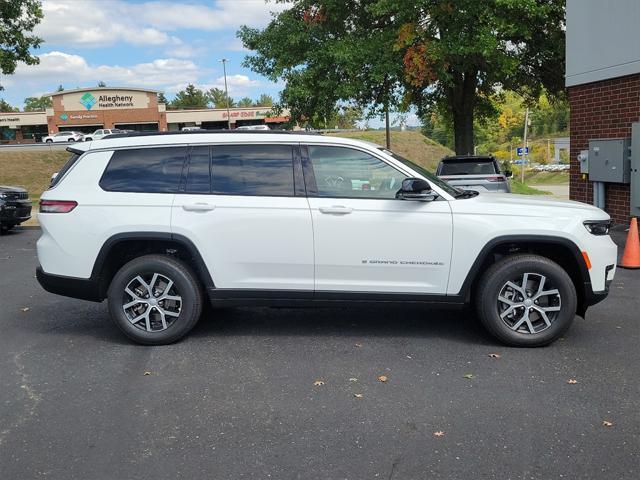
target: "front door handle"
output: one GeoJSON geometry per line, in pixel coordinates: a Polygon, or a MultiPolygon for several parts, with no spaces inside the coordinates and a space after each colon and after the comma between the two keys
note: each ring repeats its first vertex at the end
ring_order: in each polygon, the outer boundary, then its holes
{"type": "Polygon", "coordinates": [[[206,211],[210,211],[215,209],[215,205],[209,203],[201,202],[197,202],[195,203],[187,204],[183,205],[183,209],[187,211],[193,211],[197,212],[206,211]]]}
{"type": "Polygon", "coordinates": [[[334,214],[343,215],[352,213],[353,209],[354,208],[342,206],[331,206],[329,207],[319,207],[319,211],[324,214],[334,214]]]}

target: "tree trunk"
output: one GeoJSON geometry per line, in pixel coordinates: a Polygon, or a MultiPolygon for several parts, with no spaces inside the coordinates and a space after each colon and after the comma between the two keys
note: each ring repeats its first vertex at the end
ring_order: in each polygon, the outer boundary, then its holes
{"type": "Polygon", "coordinates": [[[474,113],[477,82],[477,72],[471,71],[464,74],[453,74],[456,84],[449,89],[448,96],[453,118],[454,136],[455,151],[457,155],[470,155],[474,154],[474,113]]]}

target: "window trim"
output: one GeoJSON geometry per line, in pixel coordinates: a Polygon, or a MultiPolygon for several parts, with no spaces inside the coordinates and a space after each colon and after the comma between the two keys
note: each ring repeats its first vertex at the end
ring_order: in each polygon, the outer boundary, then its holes
{"type": "Polygon", "coordinates": [[[98,186],[105,192],[112,193],[125,193],[148,194],[173,195],[178,194],[185,174],[185,165],[189,156],[189,145],[185,144],[174,144],[170,145],[160,145],[140,147],[136,146],[128,146],[123,148],[113,149],[104,149],[112,153],[110,158],[102,173],[98,182],[98,186]],[[123,151],[149,149],[159,149],[163,148],[184,148],[184,154],[180,176],[175,192],[156,192],[132,190],[113,190],[105,188],[102,183],[107,172],[114,158],[114,154],[119,151],[123,151]]]}
{"type": "Polygon", "coordinates": [[[317,143],[309,142],[301,145],[303,169],[308,197],[313,198],[327,198],[360,200],[399,201],[405,201],[397,198],[366,197],[354,196],[323,196],[319,194],[313,166],[308,147],[312,146],[325,147],[336,147],[354,150],[365,153],[378,160],[409,178],[413,175],[401,169],[400,169],[383,158],[366,149],[353,145],[349,145],[329,143],[317,143]]]}
{"type": "Polygon", "coordinates": [[[287,198],[306,197],[306,187],[304,179],[299,142],[224,142],[220,143],[200,143],[188,144],[188,149],[187,160],[183,169],[183,173],[179,190],[174,193],[185,195],[202,195],[240,197],[264,197],[287,198]],[[216,146],[278,146],[291,147],[292,163],[293,195],[255,195],[239,194],[219,193],[213,191],[213,153],[216,146]],[[209,147],[209,155],[210,189],[209,193],[198,193],[186,191],[186,185],[191,158],[191,149],[195,147],[209,147]]]}

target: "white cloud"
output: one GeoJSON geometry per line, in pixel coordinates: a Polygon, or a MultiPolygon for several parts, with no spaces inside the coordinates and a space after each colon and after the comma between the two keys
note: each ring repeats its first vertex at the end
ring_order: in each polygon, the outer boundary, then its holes
{"type": "MultiPolygon", "coordinates": [[[[250,94],[252,89],[263,86],[261,82],[257,80],[251,79],[248,76],[240,74],[235,74],[233,75],[227,75],[227,88],[231,97],[239,97],[250,94]]],[[[195,83],[196,88],[203,90],[208,90],[213,88],[217,88],[221,90],[225,89],[224,81],[224,77],[220,77],[209,83],[195,83]]],[[[185,88],[188,84],[194,82],[182,82],[170,86],[166,88],[166,92],[171,93],[175,93],[185,88]]]]}
{"type": "Polygon", "coordinates": [[[44,39],[45,44],[82,46],[87,47],[102,47],[121,42],[137,45],[167,45],[180,43],[179,39],[167,33],[175,30],[188,29],[209,31],[226,29],[236,31],[240,25],[265,26],[271,18],[271,12],[278,12],[287,8],[285,4],[253,0],[219,0],[211,6],[201,4],[163,1],[150,1],[142,3],[133,3],[122,0],[45,0],[43,4],[44,19],[36,28],[36,33],[44,39]]]}
{"type": "Polygon", "coordinates": [[[39,56],[40,64],[32,66],[20,64],[11,80],[17,84],[25,83],[35,85],[45,82],[50,83],[53,77],[56,84],[61,83],[73,89],[74,83],[79,86],[97,83],[100,79],[110,85],[123,85],[140,86],[161,89],[166,86],[178,82],[186,84],[196,82],[200,76],[204,75],[208,72],[189,60],[171,58],[167,59],[157,59],[150,62],[137,64],[130,66],[106,65],[90,65],[82,56],[70,54],[58,51],[54,51],[39,56]]]}

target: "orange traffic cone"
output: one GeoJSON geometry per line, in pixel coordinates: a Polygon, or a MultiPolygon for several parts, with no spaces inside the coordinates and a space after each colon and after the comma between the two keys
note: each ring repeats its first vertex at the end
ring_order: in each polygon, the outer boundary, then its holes
{"type": "Polygon", "coordinates": [[[619,266],[623,268],[636,269],[640,268],[640,243],[638,229],[637,218],[632,218],[629,230],[623,255],[619,266]]]}

